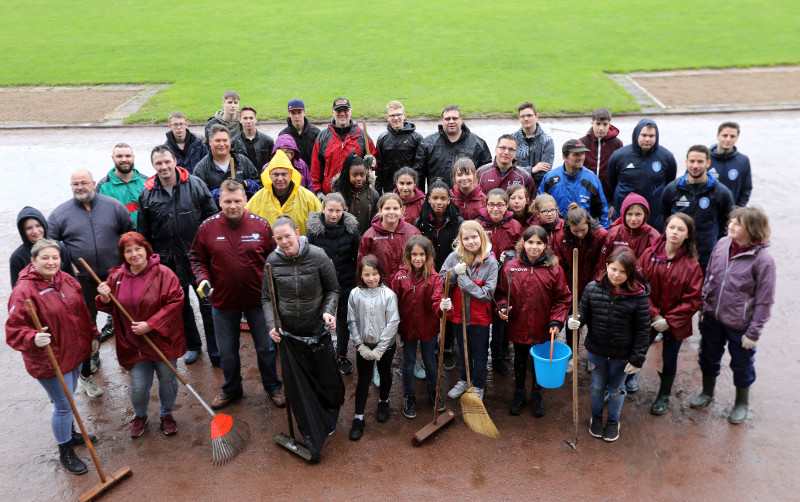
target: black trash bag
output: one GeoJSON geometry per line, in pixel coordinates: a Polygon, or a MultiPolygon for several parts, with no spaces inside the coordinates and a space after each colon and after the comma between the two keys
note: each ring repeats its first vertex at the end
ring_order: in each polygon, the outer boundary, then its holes
{"type": "Polygon", "coordinates": [[[335,429],[340,409],[345,397],[345,388],[334,357],[330,334],[326,331],[317,336],[307,337],[298,336],[282,331],[279,345],[281,366],[285,395],[298,427],[300,433],[314,460],[318,461],[325,440],[335,429]]]}

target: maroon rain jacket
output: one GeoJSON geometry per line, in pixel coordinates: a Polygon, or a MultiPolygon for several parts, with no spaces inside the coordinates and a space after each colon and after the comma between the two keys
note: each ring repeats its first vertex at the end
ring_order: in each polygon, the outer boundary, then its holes
{"type": "Polygon", "coordinates": [[[402,265],[391,281],[391,288],[397,296],[400,319],[399,332],[404,341],[416,340],[429,341],[433,339],[439,334],[441,317],[441,311],[439,306],[444,294],[444,284],[440,275],[432,267],[429,272],[427,282],[422,277],[410,272],[406,265],[402,265]]]}

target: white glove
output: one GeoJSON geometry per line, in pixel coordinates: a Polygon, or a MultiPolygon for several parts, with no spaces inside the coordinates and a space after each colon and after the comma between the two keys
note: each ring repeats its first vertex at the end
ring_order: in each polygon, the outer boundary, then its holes
{"type": "Polygon", "coordinates": [[[568,329],[573,330],[581,329],[580,328],[581,324],[579,318],[569,317],[567,320],[567,325],[568,329]]]}
{"type": "Polygon", "coordinates": [[[450,298],[446,298],[441,300],[440,305],[440,309],[443,311],[448,311],[452,309],[452,301],[450,298]]]}
{"type": "Polygon", "coordinates": [[[651,327],[657,331],[657,332],[662,333],[667,330],[669,326],[666,320],[660,315],[657,315],[651,325],[651,327]]]}
{"type": "Polygon", "coordinates": [[[624,372],[631,375],[635,374],[639,372],[641,368],[636,367],[631,364],[632,363],[627,363],[624,369],[624,372]]]}
{"type": "Polygon", "coordinates": [[[93,339],[91,343],[91,353],[93,354],[98,352],[100,347],[100,343],[99,339],[93,339]]]}
{"type": "Polygon", "coordinates": [[[378,361],[380,360],[385,350],[386,349],[379,349],[377,346],[376,348],[372,350],[372,354],[373,360],[378,361]]]}
{"type": "Polygon", "coordinates": [[[374,360],[373,353],[371,349],[364,344],[363,344],[358,347],[358,351],[362,358],[366,360],[374,360]]]}
{"type": "Polygon", "coordinates": [[[460,262],[454,266],[452,270],[457,275],[462,275],[466,273],[467,267],[466,263],[464,262],[460,262]]]}
{"type": "Polygon", "coordinates": [[[211,286],[208,280],[204,280],[198,285],[197,289],[198,297],[203,298],[210,297],[214,290],[211,286]],[[206,287],[210,288],[207,294],[202,291],[206,287]]]}
{"type": "Polygon", "coordinates": [[[757,340],[753,340],[749,338],[746,336],[742,336],[741,344],[742,348],[746,349],[747,350],[753,349],[755,348],[757,344],[757,340]]]}
{"type": "MultiPolygon", "coordinates": [[[[44,332],[36,332],[34,339],[34,343],[37,347],[41,348],[51,343],[51,334],[44,332]]],[[[44,327],[43,330],[48,330],[48,327],[44,327]]]]}
{"type": "Polygon", "coordinates": [[[317,192],[316,195],[319,201],[321,202],[324,200],[325,196],[324,192],[320,191],[321,192],[317,192]]]}

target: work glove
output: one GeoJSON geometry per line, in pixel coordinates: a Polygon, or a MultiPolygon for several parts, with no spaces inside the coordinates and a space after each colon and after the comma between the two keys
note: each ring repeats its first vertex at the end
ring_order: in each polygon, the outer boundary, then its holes
{"type": "Polygon", "coordinates": [[[579,319],[579,315],[578,318],[570,317],[568,318],[567,323],[567,327],[571,330],[575,330],[580,329],[581,324],[579,319]]]}
{"type": "Polygon", "coordinates": [[[211,286],[208,280],[204,280],[198,285],[197,290],[198,296],[201,298],[207,298],[212,294],[214,290],[211,286]],[[203,292],[207,286],[209,292],[203,292]]]}
{"type": "Polygon", "coordinates": [[[364,344],[362,344],[358,347],[358,351],[362,358],[366,360],[375,360],[371,349],[364,344]]]}
{"type": "Polygon", "coordinates": [[[452,270],[457,275],[462,275],[466,273],[467,267],[466,263],[464,262],[460,262],[454,266],[452,270]]]}
{"type": "Polygon", "coordinates": [[[667,330],[669,326],[666,320],[660,315],[657,315],[651,325],[651,327],[657,331],[657,332],[662,333],[667,330]]]}
{"type": "Polygon", "coordinates": [[[440,305],[440,309],[443,311],[447,311],[451,310],[452,306],[452,301],[450,298],[446,298],[441,300],[440,305]]]}
{"type": "Polygon", "coordinates": [[[252,180],[245,179],[244,182],[246,192],[251,193],[256,193],[259,189],[257,183],[252,180]]]}
{"type": "Polygon", "coordinates": [[[325,197],[325,196],[324,192],[320,191],[315,194],[321,203],[325,197]]]}
{"type": "Polygon", "coordinates": [[[215,188],[215,189],[210,190],[210,194],[211,194],[216,204],[219,205],[220,190],[219,188],[215,188]]]}
{"type": "Polygon", "coordinates": [[[624,372],[631,375],[635,374],[639,372],[641,368],[636,367],[631,364],[632,363],[627,363],[624,369],[624,372]]]}
{"type": "MultiPolygon", "coordinates": [[[[34,339],[34,343],[37,347],[41,348],[51,343],[51,334],[44,332],[36,332],[34,339]]],[[[44,327],[43,330],[48,330],[48,327],[44,327]]]]}
{"type": "Polygon", "coordinates": [[[363,159],[365,167],[369,170],[374,170],[375,168],[376,163],[375,161],[375,157],[371,155],[367,155],[363,157],[363,159]]]}
{"type": "Polygon", "coordinates": [[[377,347],[376,348],[372,350],[372,352],[373,360],[378,361],[380,360],[382,356],[385,351],[385,349],[381,349],[377,347]]]}
{"type": "Polygon", "coordinates": [[[746,336],[742,336],[741,347],[747,350],[754,349],[756,349],[755,348],[757,344],[757,340],[753,340],[749,338],[746,336]]]}
{"type": "Polygon", "coordinates": [[[99,339],[93,339],[91,343],[91,353],[93,354],[98,352],[100,347],[100,343],[99,339]]]}
{"type": "Polygon", "coordinates": [[[517,257],[517,256],[516,252],[512,250],[504,251],[501,255],[501,263],[506,263],[512,260],[517,257]]]}

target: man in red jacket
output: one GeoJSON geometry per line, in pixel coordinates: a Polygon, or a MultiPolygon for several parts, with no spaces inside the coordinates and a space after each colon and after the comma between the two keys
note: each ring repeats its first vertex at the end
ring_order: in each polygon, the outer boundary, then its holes
{"type": "Polygon", "coordinates": [[[341,171],[345,159],[350,152],[354,151],[360,156],[365,157],[365,164],[367,168],[374,171],[376,167],[374,157],[377,152],[373,142],[369,140],[368,148],[360,126],[351,119],[352,110],[349,100],[345,98],[337,98],[333,104],[333,118],[327,127],[320,132],[315,141],[310,168],[315,191],[318,197],[331,192],[331,182],[333,177],[341,171]]]}
{"type": "MultiPolygon", "coordinates": [[[[580,138],[580,142],[587,146],[589,150],[586,155],[583,166],[595,173],[601,182],[606,200],[610,207],[613,202],[613,191],[609,188],[607,174],[608,161],[612,153],[622,147],[623,143],[618,137],[620,130],[610,123],[612,116],[610,111],[606,108],[596,108],[592,115],[591,127],[586,135],[580,138]]],[[[609,222],[613,216],[613,207],[609,212],[609,222]]]]}
{"type": "Polygon", "coordinates": [[[264,388],[275,406],[285,407],[285,399],[281,383],[276,371],[276,349],[269,336],[260,301],[263,270],[266,259],[275,247],[271,228],[266,220],[245,210],[246,196],[241,184],[229,179],[222,182],[220,189],[220,204],[222,211],[204,221],[198,230],[191,249],[191,263],[199,288],[210,298],[215,331],[225,381],[221,393],[212,402],[212,409],[220,409],[242,397],[243,391],[239,351],[240,321],[243,314],[247,319],[256,351],[259,370],[264,388]]]}

